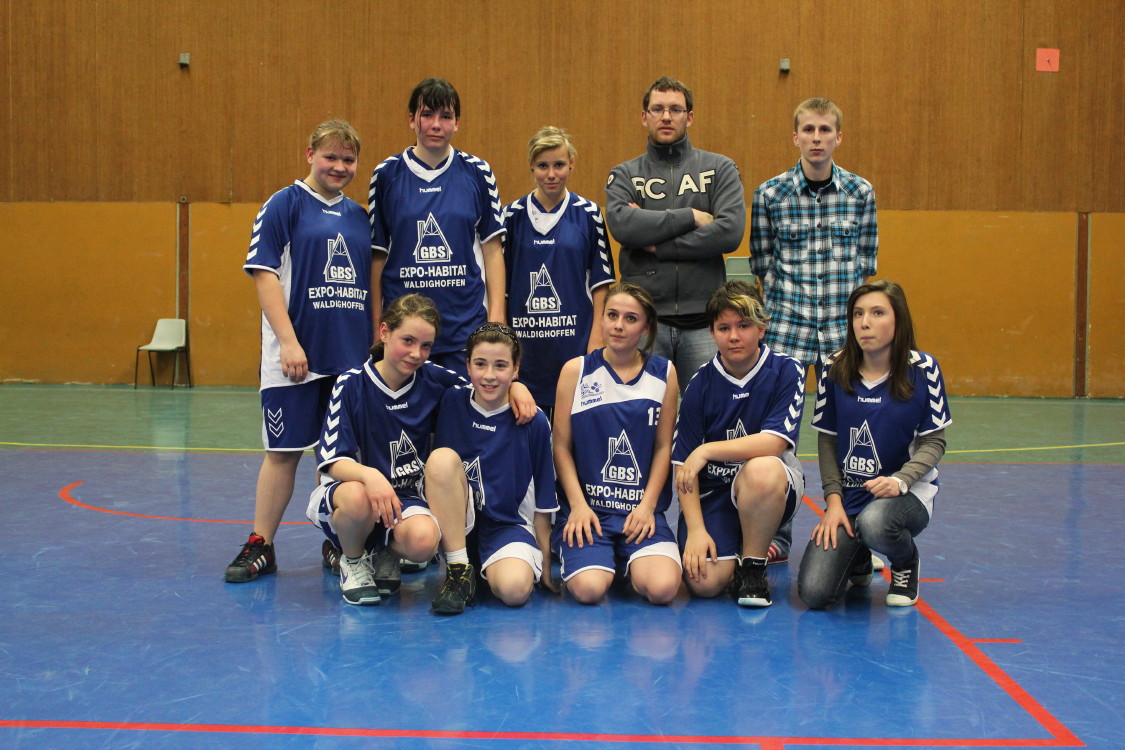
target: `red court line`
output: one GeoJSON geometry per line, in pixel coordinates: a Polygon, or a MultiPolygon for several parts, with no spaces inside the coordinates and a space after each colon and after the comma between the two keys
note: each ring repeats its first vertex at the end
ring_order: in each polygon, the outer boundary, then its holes
{"type": "Polygon", "coordinates": [[[1007,639],[998,638],[994,639],[982,638],[970,638],[969,641],[973,643],[1005,643],[1018,644],[1023,642],[1022,639],[1013,638],[1007,639]]]}
{"type": "Polygon", "coordinates": [[[1063,744],[1054,739],[896,738],[782,737],[713,736],[703,735],[641,735],[593,733],[456,731],[438,730],[406,730],[363,728],[319,727],[125,722],[0,720],[0,728],[154,731],[305,736],[361,737],[374,738],[518,741],[611,742],[621,743],[757,745],[763,750],[781,750],[788,745],[819,745],[853,747],[1083,747],[1083,744],[1063,744]]]}
{"type": "MultiPolygon", "coordinates": [[[[170,517],[126,512],[103,508],[84,503],[76,499],[70,494],[71,490],[85,483],[84,481],[77,481],[60,489],[58,494],[61,499],[68,503],[89,510],[104,513],[144,519],[227,524],[245,524],[251,522],[243,520],[228,520],[170,517]]],[[[282,525],[304,525],[306,521],[283,521],[282,525]]]]}
{"type": "MultiPolygon", "coordinates": [[[[0,720],[0,728],[95,729],[327,736],[439,739],[520,740],[590,742],[679,743],[757,745],[763,750],[781,750],[789,745],[821,745],[847,747],[1084,747],[1084,743],[981,651],[975,644],[988,642],[1019,643],[1019,639],[971,639],[960,633],[921,598],[914,607],[1050,734],[1049,738],[1025,739],[996,739],[974,738],[948,739],[920,738],[758,737],[620,735],[607,734],[369,729],[358,728],[118,722],[81,722],[0,720]]],[[[202,519],[184,519],[127,513],[91,506],[71,498],[69,491],[85,482],[77,481],[61,489],[58,493],[62,499],[79,507],[112,514],[163,520],[198,521],[202,519]]],[[[820,516],[824,511],[806,495],[801,500],[820,516]]],[[[231,521],[211,521],[222,523],[238,523],[231,521]]]]}

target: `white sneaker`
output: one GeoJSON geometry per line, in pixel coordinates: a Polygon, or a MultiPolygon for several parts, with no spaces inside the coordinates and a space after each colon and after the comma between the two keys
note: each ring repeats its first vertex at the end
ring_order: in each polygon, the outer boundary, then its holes
{"type": "Polygon", "coordinates": [[[380,603],[381,599],[375,580],[369,558],[365,556],[355,563],[351,563],[346,556],[341,556],[339,560],[340,582],[343,598],[347,603],[355,605],[371,605],[380,603]]]}
{"type": "Polygon", "coordinates": [[[879,572],[885,569],[885,562],[873,553],[871,555],[872,568],[874,572],[879,572]]]}

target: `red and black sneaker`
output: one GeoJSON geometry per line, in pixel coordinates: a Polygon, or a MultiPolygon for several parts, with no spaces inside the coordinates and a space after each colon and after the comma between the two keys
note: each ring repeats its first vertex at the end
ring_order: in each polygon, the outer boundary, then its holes
{"type": "Polygon", "coordinates": [[[277,570],[275,554],[273,545],[265,542],[264,538],[252,532],[241,551],[226,569],[224,576],[225,581],[237,583],[254,581],[259,575],[273,573],[277,570]]]}

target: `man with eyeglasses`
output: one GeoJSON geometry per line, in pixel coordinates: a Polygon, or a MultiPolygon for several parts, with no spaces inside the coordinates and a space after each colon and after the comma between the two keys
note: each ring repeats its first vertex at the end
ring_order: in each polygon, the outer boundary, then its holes
{"type": "Polygon", "coordinates": [[[659,326],[653,351],[672,360],[681,376],[681,391],[698,369],[714,357],[717,351],[707,326],[706,303],[711,293],[725,280],[724,254],[737,250],[745,232],[746,212],[742,182],[736,164],[726,156],[694,148],[686,134],[694,119],[692,92],[682,82],[666,76],[654,82],[643,96],[642,123],[649,135],[646,153],[612,168],[606,188],[606,219],[609,229],[620,244],[620,277],[643,287],[655,298],[659,326]]]}

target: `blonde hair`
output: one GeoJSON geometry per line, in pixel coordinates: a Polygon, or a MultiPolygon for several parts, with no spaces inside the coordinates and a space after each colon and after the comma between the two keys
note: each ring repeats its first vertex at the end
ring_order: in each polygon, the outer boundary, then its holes
{"type": "Polygon", "coordinates": [[[799,129],[799,118],[802,113],[809,112],[814,112],[818,114],[825,115],[834,114],[836,118],[836,132],[842,132],[842,123],[843,117],[842,112],[838,106],[828,98],[822,97],[812,97],[800,103],[794,112],[794,133],[799,129]]]}
{"type": "Polygon", "coordinates": [[[541,127],[528,143],[528,162],[533,162],[536,157],[544,151],[553,149],[562,146],[566,146],[569,157],[573,160],[577,154],[569,133],[561,128],[549,125],[541,127]]]}
{"type": "Polygon", "coordinates": [[[330,143],[338,143],[343,147],[352,149],[358,158],[360,151],[360,139],[356,130],[347,121],[334,119],[320,124],[309,138],[308,146],[315,153],[320,146],[330,143]]]}
{"type": "Polygon", "coordinates": [[[730,280],[722,284],[709,298],[706,308],[710,328],[714,328],[715,322],[724,311],[731,310],[738,314],[741,318],[756,326],[764,327],[770,318],[764,306],[759,288],[746,281],[740,280],[730,280]]]}

